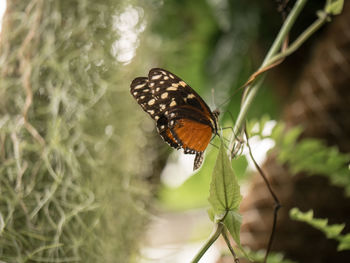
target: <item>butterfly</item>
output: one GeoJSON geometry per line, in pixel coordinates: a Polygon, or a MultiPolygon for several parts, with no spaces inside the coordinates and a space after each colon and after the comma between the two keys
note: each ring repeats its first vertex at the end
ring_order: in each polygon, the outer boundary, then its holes
{"type": "Polygon", "coordinates": [[[166,70],[159,68],[154,68],[149,71],[148,77],[139,77],[134,79],[131,84],[130,92],[137,102],[156,122],[157,131],[163,139],[166,142],[172,147],[176,149],[183,149],[185,154],[195,154],[193,170],[199,169],[203,161],[204,152],[212,138],[212,134],[217,135],[219,110],[215,110],[212,112],[208,106],[200,96],[188,85],[184,81],[174,74],[166,70]]]}

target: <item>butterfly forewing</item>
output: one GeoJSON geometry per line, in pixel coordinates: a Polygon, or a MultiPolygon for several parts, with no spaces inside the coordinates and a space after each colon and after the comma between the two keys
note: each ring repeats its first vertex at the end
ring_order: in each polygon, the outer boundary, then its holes
{"type": "Polygon", "coordinates": [[[152,105],[156,103],[155,102],[154,97],[150,87],[148,86],[149,82],[147,77],[140,77],[135,79],[134,79],[132,83],[131,84],[131,93],[141,107],[154,119],[159,114],[155,114],[159,112],[157,108],[152,105]]]}
{"type": "Polygon", "coordinates": [[[149,87],[154,88],[155,96],[161,99],[168,100],[170,101],[171,107],[178,107],[186,105],[198,109],[198,111],[203,113],[206,115],[211,115],[210,109],[197,93],[188,85],[181,79],[174,74],[167,71],[159,68],[155,68],[150,70],[148,77],[149,81],[149,87]]]}

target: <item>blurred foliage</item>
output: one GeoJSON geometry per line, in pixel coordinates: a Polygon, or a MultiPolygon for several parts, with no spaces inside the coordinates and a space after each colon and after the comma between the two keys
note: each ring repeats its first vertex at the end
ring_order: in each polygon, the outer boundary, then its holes
{"type": "MultiPolygon", "coordinates": [[[[297,262],[289,259],[286,259],[284,255],[282,253],[272,252],[270,252],[268,257],[267,259],[267,263],[295,263],[297,262]]],[[[245,247],[245,250],[248,251],[249,256],[252,262],[264,262],[265,253],[267,253],[263,250],[256,251],[252,251],[245,247]]]]}
{"type": "Polygon", "coordinates": [[[324,142],[319,139],[309,138],[300,138],[303,131],[302,127],[298,126],[287,129],[285,124],[282,122],[277,122],[269,134],[265,134],[264,129],[266,124],[270,119],[267,115],[258,120],[252,120],[248,122],[247,129],[250,137],[257,136],[261,139],[269,138],[274,140],[276,146],[270,151],[277,151],[277,160],[283,164],[287,164],[292,174],[296,174],[301,172],[305,172],[309,175],[321,175],[327,177],[330,181],[333,184],[344,188],[346,195],[350,196],[350,170],[348,166],[350,155],[345,153],[341,153],[336,146],[327,146],[324,142]]]}
{"type": "Polygon", "coordinates": [[[162,48],[157,51],[159,60],[157,65],[166,68],[182,78],[198,91],[201,92],[207,80],[204,74],[203,69],[212,46],[211,41],[218,29],[211,10],[206,0],[192,1],[180,1],[173,0],[169,1],[165,1],[163,6],[160,9],[160,15],[155,17],[152,24],[154,33],[161,37],[162,43],[162,48]]]}
{"type": "MultiPolygon", "coordinates": [[[[28,1],[9,1],[1,34],[0,57],[1,69],[0,142],[1,148],[0,191],[0,260],[7,262],[127,262],[132,261],[138,249],[139,235],[144,229],[147,218],[146,208],[151,196],[149,184],[141,176],[152,173],[152,164],[157,157],[151,148],[146,156],[144,149],[154,141],[145,136],[142,129],[134,129],[136,119],[129,118],[132,107],[129,91],[129,83],[136,65],[128,68],[117,62],[111,51],[116,40],[120,39],[119,32],[115,28],[116,20],[132,1],[119,2],[113,1],[67,0],[55,1],[32,0],[28,1]]],[[[138,9],[140,22],[142,17],[142,9],[138,9]]]]}
{"type": "Polygon", "coordinates": [[[328,219],[324,219],[314,218],[314,214],[312,210],[311,210],[307,212],[301,212],[298,208],[294,208],[290,210],[290,217],[295,220],[299,221],[304,222],[323,232],[326,236],[327,238],[336,240],[339,242],[338,247],[338,251],[345,250],[350,250],[350,234],[348,234],[342,235],[341,233],[345,226],[345,224],[335,224],[329,225],[328,223],[328,219]]]}
{"type": "Polygon", "coordinates": [[[294,174],[301,172],[305,172],[310,175],[321,175],[327,177],[331,183],[337,186],[344,187],[346,195],[350,196],[350,170],[348,166],[350,158],[350,154],[341,153],[336,146],[326,146],[325,143],[318,139],[308,138],[299,139],[302,129],[301,127],[294,127],[286,132],[285,127],[283,123],[278,123],[272,131],[271,138],[275,140],[277,149],[278,151],[277,160],[288,165],[290,170],[294,174]]]}
{"type": "Polygon", "coordinates": [[[327,0],[326,8],[325,9],[327,13],[334,15],[338,15],[342,12],[344,4],[344,0],[327,0]]]}

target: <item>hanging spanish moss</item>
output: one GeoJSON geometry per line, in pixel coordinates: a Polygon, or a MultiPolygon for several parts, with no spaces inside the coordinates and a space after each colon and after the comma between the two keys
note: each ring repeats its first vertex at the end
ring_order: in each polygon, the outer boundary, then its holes
{"type": "Polygon", "coordinates": [[[150,198],[149,185],[145,179],[153,171],[147,166],[157,157],[151,152],[145,157],[139,157],[147,145],[139,141],[146,141],[141,132],[130,128],[135,126],[126,113],[131,111],[132,102],[123,98],[129,96],[128,85],[131,67],[119,67],[124,61],[120,50],[115,49],[116,42],[121,36],[116,26],[124,21],[117,19],[124,10],[130,10],[138,19],[134,25],[135,32],[142,32],[142,9],[134,7],[126,1],[122,6],[116,1],[64,0],[60,1],[30,0],[26,1],[8,1],[1,34],[0,53],[0,102],[0,261],[12,262],[130,262],[138,248],[139,234],[143,229],[147,220],[145,205],[150,198]],[[143,168],[134,161],[142,158],[143,168]]]}

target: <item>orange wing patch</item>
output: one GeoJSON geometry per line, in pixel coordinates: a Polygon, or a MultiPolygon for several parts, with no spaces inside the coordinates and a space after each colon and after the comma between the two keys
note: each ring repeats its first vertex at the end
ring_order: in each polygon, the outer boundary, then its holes
{"type": "Polygon", "coordinates": [[[175,144],[177,144],[177,143],[171,132],[169,128],[166,130],[166,134],[169,139],[175,144]]]}
{"type": "Polygon", "coordinates": [[[159,132],[160,135],[163,139],[166,142],[172,147],[176,149],[180,149],[181,147],[181,146],[174,137],[169,128],[166,128],[168,129],[159,132]]]}
{"type": "Polygon", "coordinates": [[[210,126],[188,119],[180,119],[173,129],[176,137],[182,142],[182,148],[186,150],[186,149],[193,150],[199,152],[203,152],[206,148],[210,141],[212,136],[212,130],[210,126]]]}

